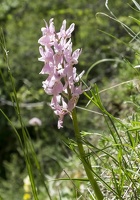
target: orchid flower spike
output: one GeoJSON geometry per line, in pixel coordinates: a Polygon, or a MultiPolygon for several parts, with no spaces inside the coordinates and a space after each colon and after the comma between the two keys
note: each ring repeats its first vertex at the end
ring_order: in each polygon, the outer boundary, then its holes
{"type": "Polygon", "coordinates": [[[55,114],[58,115],[58,127],[59,129],[63,127],[63,120],[65,115],[67,114],[71,115],[72,110],[74,109],[76,105],[80,95],[85,91],[82,88],[82,84],[80,80],[84,73],[84,71],[79,75],[77,75],[75,65],[78,64],[78,59],[81,53],[81,49],[78,49],[73,52],[72,48],[71,35],[74,30],[75,25],[73,22],[67,30],[66,27],[66,20],[63,21],[59,32],[56,32],[54,24],[53,19],[50,18],[49,25],[45,22],[46,27],[41,28],[42,33],[42,37],[38,41],[40,45],[39,50],[41,56],[38,60],[44,62],[44,65],[40,73],[41,74],[47,74],[47,79],[43,83],[43,88],[47,94],[52,96],[52,100],[50,106],[54,111],[55,114]]]}

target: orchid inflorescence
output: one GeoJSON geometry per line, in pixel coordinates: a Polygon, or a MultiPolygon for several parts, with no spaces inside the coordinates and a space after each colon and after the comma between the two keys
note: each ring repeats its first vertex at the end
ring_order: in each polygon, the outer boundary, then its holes
{"type": "Polygon", "coordinates": [[[45,22],[46,26],[41,29],[42,33],[42,37],[38,41],[41,45],[39,49],[41,56],[38,60],[45,63],[43,68],[39,74],[48,74],[47,79],[43,83],[43,87],[45,91],[48,95],[52,95],[52,99],[50,105],[53,110],[55,114],[59,116],[58,125],[59,129],[63,127],[63,119],[66,114],[70,114],[75,107],[78,101],[79,95],[83,93],[82,84],[80,80],[84,72],[84,71],[79,75],[77,75],[76,68],[74,67],[78,62],[79,55],[81,54],[81,49],[76,49],[73,53],[72,49],[71,34],[74,30],[75,23],[72,23],[66,31],[66,20],[63,21],[60,30],[60,32],[56,32],[54,24],[53,19],[50,18],[49,25],[45,22]]]}

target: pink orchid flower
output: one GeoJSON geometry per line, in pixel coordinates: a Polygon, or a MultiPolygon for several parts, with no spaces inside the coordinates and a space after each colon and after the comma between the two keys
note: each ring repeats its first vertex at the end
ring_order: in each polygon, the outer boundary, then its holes
{"type": "Polygon", "coordinates": [[[41,74],[47,74],[47,79],[43,83],[43,88],[47,94],[52,96],[52,100],[50,106],[54,111],[55,114],[59,117],[58,122],[58,127],[59,129],[63,127],[63,120],[65,115],[67,114],[71,115],[72,110],[74,109],[78,101],[79,97],[84,91],[82,88],[82,84],[80,81],[84,73],[84,71],[79,75],[77,75],[76,68],[74,65],[78,64],[78,59],[81,53],[81,49],[76,49],[74,52],[72,49],[71,35],[74,30],[75,25],[73,22],[67,30],[66,27],[66,20],[63,21],[59,32],[56,32],[54,24],[53,19],[50,18],[49,25],[45,22],[46,26],[41,29],[42,33],[42,37],[38,41],[40,45],[39,50],[41,56],[38,60],[44,62],[44,65],[40,73],[41,74]]]}

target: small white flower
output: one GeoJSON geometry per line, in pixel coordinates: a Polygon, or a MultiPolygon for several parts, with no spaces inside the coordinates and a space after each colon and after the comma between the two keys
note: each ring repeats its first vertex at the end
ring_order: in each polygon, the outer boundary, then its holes
{"type": "Polygon", "coordinates": [[[23,179],[24,185],[23,187],[25,192],[31,192],[31,185],[30,181],[29,176],[27,176],[23,179]]]}
{"type": "Polygon", "coordinates": [[[39,118],[35,117],[29,120],[29,124],[32,126],[41,126],[42,124],[42,122],[39,118]]]}

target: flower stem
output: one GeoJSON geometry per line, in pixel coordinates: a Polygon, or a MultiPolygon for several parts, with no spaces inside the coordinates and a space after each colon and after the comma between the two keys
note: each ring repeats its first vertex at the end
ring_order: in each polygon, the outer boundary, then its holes
{"type": "Polygon", "coordinates": [[[89,180],[96,196],[98,200],[103,200],[103,195],[96,181],[93,176],[92,169],[91,171],[91,166],[88,160],[87,158],[86,160],[86,157],[82,142],[82,138],[79,130],[77,116],[75,107],[72,112],[73,125],[74,127],[75,135],[78,147],[80,157],[86,173],[89,180]]]}

